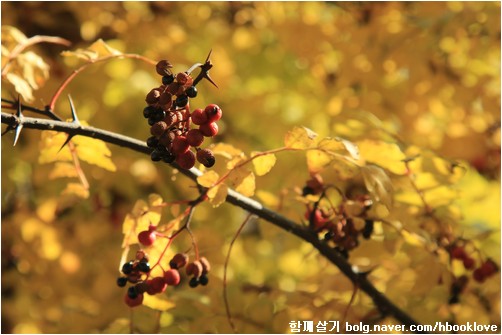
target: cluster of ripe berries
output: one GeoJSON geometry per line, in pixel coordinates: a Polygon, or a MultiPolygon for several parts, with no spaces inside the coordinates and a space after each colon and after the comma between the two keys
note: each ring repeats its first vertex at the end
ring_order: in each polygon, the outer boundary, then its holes
{"type": "MultiPolygon", "coordinates": [[[[335,216],[331,211],[327,211],[323,208],[307,206],[304,216],[309,223],[310,228],[319,234],[323,234],[324,241],[330,241],[334,242],[336,250],[347,259],[349,251],[355,248],[359,245],[358,239],[360,234],[366,239],[370,238],[374,228],[374,221],[370,219],[365,219],[365,223],[363,229],[357,229],[352,218],[347,215],[343,204],[339,206],[338,212],[335,216]]],[[[323,193],[324,187],[321,177],[317,175],[308,180],[302,191],[302,196],[311,195],[318,195],[323,193]]],[[[363,212],[368,210],[371,206],[372,202],[369,198],[364,196],[357,200],[363,208],[363,212]]]]}
{"type": "Polygon", "coordinates": [[[156,72],[162,76],[162,84],[148,93],[145,100],[148,105],[143,111],[143,116],[147,119],[150,126],[150,132],[152,136],[147,139],[147,145],[152,149],[151,158],[154,162],[162,160],[167,163],[176,162],[182,169],[191,169],[197,161],[207,167],[212,167],[215,163],[215,158],[210,149],[200,149],[205,137],[212,137],[218,134],[218,126],[216,122],[222,117],[222,109],[213,103],[202,109],[196,109],[190,113],[189,99],[197,97],[197,89],[194,84],[194,80],[189,73],[181,72],[175,75],[171,71],[172,65],[166,60],[161,60],[156,66],[156,72]],[[191,128],[192,123],[198,126],[198,128],[191,128]],[[195,153],[190,149],[194,148],[195,153]]]}
{"type": "Polygon", "coordinates": [[[483,262],[475,269],[476,261],[471,257],[467,253],[463,247],[458,245],[454,246],[450,250],[450,257],[453,259],[462,260],[465,270],[473,270],[472,275],[477,282],[482,283],[488,278],[494,274],[498,271],[498,266],[490,259],[488,259],[483,262]]]}

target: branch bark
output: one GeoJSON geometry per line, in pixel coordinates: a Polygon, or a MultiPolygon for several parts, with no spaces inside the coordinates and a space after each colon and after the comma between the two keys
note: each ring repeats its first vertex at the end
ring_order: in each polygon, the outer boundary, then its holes
{"type": "MultiPolygon", "coordinates": [[[[339,253],[324,242],[318,239],[317,234],[303,225],[298,224],[276,212],[265,207],[260,203],[233,190],[229,190],[227,195],[226,202],[248,211],[309,243],[333,264],[337,266],[341,272],[370,297],[383,316],[392,316],[402,324],[407,326],[418,325],[417,321],[397,306],[373,286],[367,278],[367,274],[354,271],[350,263],[339,253]]],[[[133,138],[94,127],[84,126],[75,123],[27,117],[20,118],[9,113],[1,112],[1,122],[8,125],[12,130],[21,125],[26,129],[49,130],[62,132],[72,135],[80,135],[98,139],[145,154],[150,154],[152,149],[146,146],[145,142],[133,138]]],[[[183,174],[196,182],[197,177],[203,173],[193,167],[191,170],[178,169],[183,174]]],[[[26,107],[30,110],[34,111],[32,107],[26,107]]],[[[176,163],[171,165],[177,168],[176,163]]]]}

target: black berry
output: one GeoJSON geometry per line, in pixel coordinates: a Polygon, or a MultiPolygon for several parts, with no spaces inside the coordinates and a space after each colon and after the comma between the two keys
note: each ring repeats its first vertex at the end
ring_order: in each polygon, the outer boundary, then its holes
{"type": "Polygon", "coordinates": [[[168,74],[170,75],[166,75],[162,77],[162,82],[164,85],[168,85],[172,83],[173,82],[175,78],[174,74],[168,74]]]}
{"type": "Polygon", "coordinates": [[[144,108],[143,112],[143,116],[146,118],[148,118],[152,116],[155,110],[155,108],[151,106],[148,106],[144,108]]]}
{"type": "Polygon", "coordinates": [[[186,89],[185,94],[190,98],[194,98],[196,97],[198,92],[197,93],[197,88],[195,86],[191,86],[186,89]]]}
{"type": "Polygon", "coordinates": [[[123,287],[127,284],[128,280],[128,278],[126,277],[119,277],[117,280],[117,284],[119,287],[123,287]]]}
{"type": "Polygon", "coordinates": [[[185,95],[181,95],[177,97],[175,101],[176,106],[181,107],[185,107],[188,102],[188,97],[185,95]]]}
{"type": "Polygon", "coordinates": [[[169,265],[171,269],[176,269],[178,268],[177,263],[173,260],[171,261],[170,261],[169,265]]]}
{"type": "Polygon", "coordinates": [[[138,296],[138,294],[137,290],[135,286],[132,286],[128,288],[127,294],[129,298],[134,299],[138,296]]]}
{"type": "Polygon", "coordinates": [[[209,280],[208,279],[207,275],[204,274],[199,278],[199,282],[202,286],[206,286],[207,285],[209,280]]]}
{"type": "Polygon", "coordinates": [[[152,136],[147,139],[146,143],[148,147],[153,148],[157,146],[159,142],[157,138],[154,136],[152,136]]]}
{"type": "Polygon", "coordinates": [[[156,149],[152,151],[150,157],[151,155],[151,160],[154,161],[159,161],[161,160],[163,156],[162,152],[157,149],[156,149]]]}
{"type": "Polygon", "coordinates": [[[365,239],[369,239],[370,238],[374,228],[374,221],[372,220],[367,219],[366,221],[365,219],[365,225],[363,229],[362,234],[365,239]]]}
{"type": "Polygon", "coordinates": [[[144,261],[140,261],[138,264],[138,269],[141,273],[142,272],[146,273],[150,271],[150,265],[149,263],[144,261]]]}
{"type": "Polygon", "coordinates": [[[171,151],[166,151],[162,156],[162,160],[166,163],[173,163],[175,161],[176,157],[176,155],[175,154],[170,152],[171,151]]]}
{"type": "Polygon", "coordinates": [[[192,277],[189,282],[189,286],[192,288],[194,288],[198,286],[199,285],[199,281],[198,278],[194,277],[192,277]]]}
{"type": "Polygon", "coordinates": [[[126,275],[130,274],[132,272],[133,268],[133,262],[129,261],[131,262],[125,263],[122,267],[122,273],[124,273],[126,275]]]}

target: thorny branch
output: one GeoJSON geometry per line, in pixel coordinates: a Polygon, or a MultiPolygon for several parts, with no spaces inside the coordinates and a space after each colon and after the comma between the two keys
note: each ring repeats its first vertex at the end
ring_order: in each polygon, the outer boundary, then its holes
{"type": "MultiPolygon", "coordinates": [[[[418,322],[397,306],[378,290],[374,286],[368,279],[366,273],[358,273],[344,257],[326,243],[320,240],[314,231],[289,219],[274,211],[265,207],[260,203],[233,190],[229,190],[227,195],[226,202],[241,208],[275,225],[309,243],[333,264],[362,291],[366,293],[373,301],[375,305],[383,316],[392,316],[402,324],[409,326],[418,324],[418,322]]],[[[148,155],[152,149],[146,146],[145,142],[126,136],[94,127],[84,126],[74,123],[28,117],[19,118],[15,115],[2,112],[1,117],[1,122],[7,125],[11,130],[22,125],[26,129],[51,130],[67,133],[71,136],[80,135],[98,139],[148,155]]],[[[196,182],[198,176],[202,174],[198,169],[193,168],[189,170],[179,169],[181,173],[196,182]]],[[[35,109],[31,107],[23,106],[23,108],[43,115],[44,111],[35,109]]],[[[176,168],[176,164],[169,164],[176,168]]],[[[2,101],[9,102],[3,98],[2,101]]]]}

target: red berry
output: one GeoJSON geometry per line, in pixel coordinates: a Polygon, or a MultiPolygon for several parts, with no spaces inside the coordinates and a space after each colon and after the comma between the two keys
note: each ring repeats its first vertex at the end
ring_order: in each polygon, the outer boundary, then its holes
{"type": "Polygon", "coordinates": [[[210,167],[214,166],[215,162],[215,158],[213,153],[211,150],[207,149],[201,149],[203,150],[198,150],[196,155],[197,161],[204,165],[206,167],[210,167]]]}
{"type": "Polygon", "coordinates": [[[176,163],[182,168],[187,170],[192,168],[195,164],[195,156],[193,152],[189,150],[185,152],[178,155],[177,155],[176,159],[176,163]]]}
{"type": "Polygon", "coordinates": [[[150,292],[148,291],[147,292],[147,293],[154,292],[154,294],[161,293],[163,293],[166,289],[167,285],[163,277],[156,277],[150,280],[152,281],[149,283],[149,287],[151,287],[151,288],[150,292]]]}
{"type": "Polygon", "coordinates": [[[469,270],[474,268],[475,262],[476,261],[472,258],[468,256],[465,256],[467,257],[463,259],[464,268],[469,270]]]}
{"type": "Polygon", "coordinates": [[[206,113],[201,109],[195,109],[191,114],[191,118],[193,123],[197,125],[202,125],[208,122],[208,118],[206,113]]]}
{"type": "Polygon", "coordinates": [[[141,244],[145,246],[150,246],[155,242],[156,238],[155,232],[146,230],[147,231],[143,231],[138,234],[138,239],[141,244]]]}
{"type": "Polygon", "coordinates": [[[200,261],[197,260],[193,262],[186,265],[186,274],[190,276],[191,275],[195,276],[193,277],[198,277],[202,274],[203,270],[203,267],[200,261]]]}
{"type": "Polygon", "coordinates": [[[207,123],[202,125],[201,124],[199,128],[203,135],[207,137],[212,137],[218,134],[218,125],[214,122],[210,122],[212,123],[207,123]]]}
{"type": "Polygon", "coordinates": [[[189,144],[186,137],[184,136],[177,136],[172,142],[172,149],[175,154],[181,154],[187,151],[188,150],[190,145],[189,144]]]}
{"type": "Polygon", "coordinates": [[[458,246],[454,246],[450,251],[450,254],[453,259],[458,259],[462,260],[466,258],[467,256],[463,247],[458,246]]]}
{"type": "Polygon", "coordinates": [[[209,123],[218,121],[222,116],[222,111],[220,107],[218,105],[214,104],[211,104],[207,106],[204,111],[207,116],[208,120],[209,123]]]}
{"type": "Polygon", "coordinates": [[[180,282],[180,274],[178,270],[176,269],[170,269],[164,273],[164,281],[168,284],[166,285],[174,286],[178,285],[180,282]]]}
{"type": "Polygon", "coordinates": [[[143,294],[139,294],[133,299],[129,297],[127,293],[126,292],[124,299],[125,303],[130,307],[135,307],[141,305],[143,301],[143,294]]]}
{"type": "Polygon", "coordinates": [[[484,273],[483,272],[482,268],[477,268],[473,273],[473,277],[477,282],[482,283],[485,281],[486,277],[484,273]]]}
{"type": "Polygon", "coordinates": [[[202,144],[204,140],[204,136],[200,130],[198,129],[192,129],[188,131],[186,135],[186,139],[190,146],[194,147],[198,147],[202,144]]]}
{"type": "Polygon", "coordinates": [[[487,260],[481,265],[480,269],[484,276],[487,277],[491,276],[493,274],[497,271],[497,265],[491,260],[487,260]]]}
{"type": "Polygon", "coordinates": [[[171,268],[179,268],[183,267],[187,264],[189,260],[189,256],[186,254],[182,253],[178,253],[174,255],[170,262],[170,264],[171,264],[175,265],[171,268]]]}

